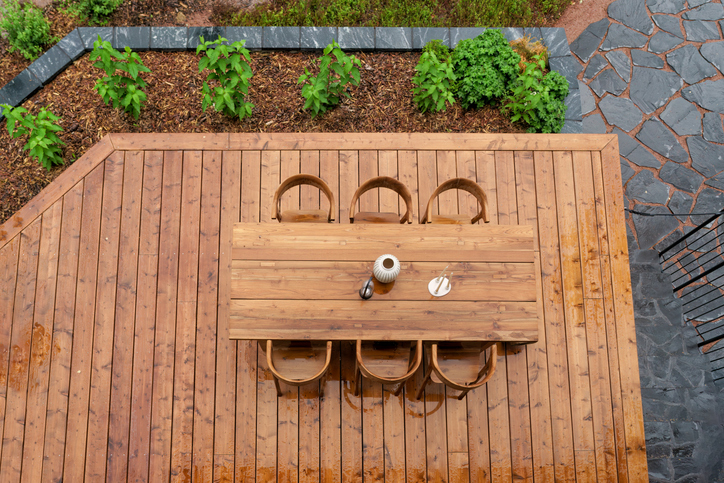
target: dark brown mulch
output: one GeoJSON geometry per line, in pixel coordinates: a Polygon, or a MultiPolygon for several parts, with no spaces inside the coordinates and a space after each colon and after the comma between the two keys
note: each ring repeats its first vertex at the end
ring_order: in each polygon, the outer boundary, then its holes
{"type": "Polygon", "coordinates": [[[62,154],[67,164],[48,172],[23,152],[24,138],[12,139],[3,127],[0,134],[0,179],[0,223],[5,221],[90,147],[108,133],[115,132],[488,132],[523,132],[522,126],[512,125],[494,106],[468,112],[455,105],[444,112],[421,114],[412,101],[411,82],[420,53],[357,54],[362,63],[360,86],[350,90],[351,98],[343,101],[340,106],[315,119],[302,109],[304,101],[296,81],[306,67],[311,68],[317,53],[253,52],[251,65],[254,72],[248,100],[256,105],[252,117],[242,120],[228,117],[209,108],[205,113],[202,109],[201,88],[205,75],[198,73],[198,56],[188,52],[170,53],[146,52],[140,54],[145,64],[153,73],[145,75],[148,98],[138,121],[120,111],[106,106],[92,87],[103,71],[93,67],[87,54],[23,105],[35,113],[42,105],[62,117],[60,138],[66,143],[62,154]]]}

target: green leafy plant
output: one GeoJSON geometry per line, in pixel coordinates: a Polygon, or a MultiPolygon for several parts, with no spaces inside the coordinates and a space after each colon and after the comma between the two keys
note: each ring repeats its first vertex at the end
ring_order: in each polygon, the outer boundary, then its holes
{"type": "Polygon", "coordinates": [[[49,34],[50,27],[41,10],[30,2],[22,3],[18,0],[6,0],[5,5],[0,8],[0,30],[8,40],[11,52],[18,51],[27,59],[34,60],[42,51],[42,47],[52,41],[49,34]]]}
{"type": "Polygon", "coordinates": [[[568,82],[563,76],[553,70],[545,75],[545,59],[540,55],[536,55],[533,60],[518,77],[507,99],[507,103],[503,108],[503,112],[511,112],[511,122],[522,120],[529,125],[528,132],[539,132],[550,133],[559,132],[563,126],[565,114],[567,107],[564,102],[569,90],[568,82]]]}
{"type": "Polygon", "coordinates": [[[104,25],[107,23],[107,17],[110,15],[122,4],[123,0],[80,0],[79,6],[81,14],[89,19],[93,23],[104,25]]]}
{"type": "Polygon", "coordinates": [[[61,146],[65,144],[55,133],[64,130],[55,123],[61,118],[42,107],[37,115],[31,115],[24,107],[13,107],[6,104],[1,104],[3,114],[6,118],[6,124],[8,132],[14,139],[26,135],[30,136],[23,149],[29,150],[29,155],[37,159],[39,163],[49,171],[53,165],[64,164],[61,154],[61,146]]]}
{"type": "Polygon", "coordinates": [[[105,70],[106,76],[98,80],[94,87],[102,97],[105,104],[112,102],[113,108],[123,107],[125,111],[130,114],[137,120],[140,115],[140,110],[147,97],[143,89],[148,85],[140,76],[140,72],[151,72],[143,63],[139,55],[126,46],[124,54],[115,50],[108,41],[103,41],[99,35],[90,56],[90,61],[96,61],[93,66],[105,70]]]}
{"type": "Polygon", "coordinates": [[[451,53],[449,48],[439,39],[433,39],[424,46],[422,50],[425,54],[427,52],[434,53],[438,60],[445,62],[451,62],[451,53]]]}
{"type": "Polygon", "coordinates": [[[520,57],[511,47],[499,29],[488,29],[476,38],[462,40],[453,51],[452,62],[455,74],[458,80],[456,94],[464,108],[480,107],[487,103],[491,103],[505,96],[510,89],[511,84],[518,77],[520,57]]]}
{"type": "Polygon", "coordinates": [[[202,104],[204,111],[213,104],[216,111],[220,111],[229,116],[237,116],[241,119],[252,116],[253,104],[245,101],[249,86],[249,79],[254,75],[248,62],[250,58],[249,51],[244,48],[245,40],[234,42],[228,46],[224,44],[227,40],[221,37],[214,41],[205,41],[202,35],[196,53],[205,52],[206,54],[199,62],[199,73],[206,69],[211,70],[203,84],[202,92],[204,96],[202,104]],[[216,81],[217,85],[212,89],[207,81],[216,81]]]}
{"type": "Polygon", "coordinates": [[[298,84],[302,84],[302,94],[305,99],[304,110],[311,109],[313,118],[321,114],[340,103],[342,95],[350,98],[347,88],[348,83],[358,87],[360,80],[360,73],[358,67],[361,63],[354,55],[348,56],[342,51],[335,40],[325,48],[321,57],[316,60],[320,63],[319,75],[313,77],[305,67],[305,73],[299,77],[298,84]]]}
{"type": "Polygon", "coordinates": [[[455,102],[452,90],[456,77],[449,61],[439,61],[437,55],[432,51],[427,51],[422,53],[416,69],[417,73],[412,80],[416,87],[413,88],[414,100],[419,108],[423,113],[429,110],[433,110],[437,112],[441,110],[445,110],[448,103],[451,105],[455,102]]]}

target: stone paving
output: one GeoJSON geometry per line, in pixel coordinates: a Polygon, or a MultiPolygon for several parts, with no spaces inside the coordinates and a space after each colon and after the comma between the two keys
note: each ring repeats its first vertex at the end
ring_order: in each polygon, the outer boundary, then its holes
{"type": "Polygon", "coordinates": [[[697,343],[701,340],[692,324],[684,320],[681,301],[672,292],[671,277],[662,273],[656,250],[671,243],[708,217],[695,214],[717,212],[724,207],[724,132],[721,115],[724,111],[724,5],[710,0],[617,0],[609,6],[608,17],[593,23],[569,46],[580,62],[568,65],[567,77],[575,76],[580,90],[582,121],[566,120],[565,132],[618,133],[625,206],[643,213],[674,216],[627,216],[629,243],[650,480],[659,482],[700,481],[724,481],[724,389],[713,382],[709,357],[698,350],[697,343]]]}

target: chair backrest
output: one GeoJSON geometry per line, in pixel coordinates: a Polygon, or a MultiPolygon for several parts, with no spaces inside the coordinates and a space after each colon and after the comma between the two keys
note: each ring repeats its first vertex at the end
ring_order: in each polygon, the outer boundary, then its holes
{"type": "Polygon", "coordinates": [[[331,341],[275,341],[267,340],[267,362],[272,373],[279,379],[290,385],[302,385],[315,380],[322,376],[328,368],[331,360],[331,341]]]}
{"type": "Polygon", "coordinates": [[[476,215],[472,217],[470,223],[473,224],[482,219],[485,223],[489,223],[487,199],[486,194],[480,186],[472,180],[465,178],[454,178],[444,182],[438,186],[429,199],[424,216],[419,223],[433,223],[433,217],[431,213],[434,200],[443,192],[453,189],[463,190],[473,195],[479,203],[480,210],[476,215]]]}
{"type": "MultiPolygon", "coordinates": [[[[282,182],[274,194],[272,219],[276,219],[282,223],[281,202],[281,197],[287,190],[300,185],[310,185],[318,188],[325,194],[329,201],[329,212],[327,216],[327,222],[334,221],[335,204],[334,199],[334,195],[328,186],[322,179],[310,174],[298,174],[288,178],[282,182]]],[[[293,219],[283,221],[308,222],[317,222],[317,215],[321,210],[306,211],[301,210],[295,210],[291,212],[293,219]]]]}
{"type": "Polygon", "coordinates": [[[474,342],[476,343],[449,343],[433,344],[432,363],[440,380],[435,382],[443,382],[447,385],[460,390],[478,387],[486,382],[492,375],[496,367],[497,347],[494,343],[474,342]],[[486,351],[490,352],[486,360],[486,351]]]}
{"type": "Polygon", "coordinates": [[[422,341],[407,341],[403,342],[391,341],[364,341],[358,340],[356,351],[357,363],[364,376],[384,384],[392,384],[403,381],[410,377],[416,372],[422,361],[422,341]],[[414,349],[414,357],[412,354],[414,349]]]}
{"type": "Polygon", "coordinates": [[[359,187],[354,194],[351,202],[349,214],[351,223],[385,223],[398,222],[401,224],[412,222],[413,211],[411,194],[405,185],[398,180],[387,176],[379,176],[368,180],[361,185],[359,187]],[[385,188],[393,190],[401,196],[406,205],[406,212],[398,220],[395,212],[394,217],[386,216],[391,214],[362,212],[355,215],[356,205],[361,195],[372,188],[385,188]]]}

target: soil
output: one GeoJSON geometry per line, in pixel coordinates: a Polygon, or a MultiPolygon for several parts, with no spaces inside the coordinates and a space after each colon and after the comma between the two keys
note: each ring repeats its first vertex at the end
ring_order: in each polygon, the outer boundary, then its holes
{"type": "MultiPolygon", "coordinates": [[[[92,66],[86,54],[23,105],[35,114],[43,105],[61,118],[64,165],[46,171],[23,150],[26,138],[12,139],[2,123],[0,136],[0,224],[37,194],[89,148],[109,132],[490,132],[523,132],[523,126],[513,124],[494,107],[465,111],[457,104],[440,113],[421,114],[412,101],[412,78],[420,53],[361,53],[361,85],[349,89],[350,98],[343,100],[340,106],[315,119],[304,110],[297,79],[306,67],[311,69],[317,53],[253,52],[251,64],[254,73],[248,98],[255,106],[252,117],[242,120],[228,117],[210,107],[205,113],[202,108],[201,91],[204,75],[198,73],[198,56],[189,52],[168,53],[144,52],[139,55],[152,72],[144,76],[148,98],[137,121],[122,111],[106,106],[93,88],[102,71],[92,66]]],[[[108,25],[142,25],[163,26],[212,24],[213,14],[208,2],[201,0],[126,0],[110,18],[108,25]]],[[[9,53],[7,41],[0,39],[0,86],[6,83],[31,63],[16,53],[9,53]]],[[[83,23],[61,11],[55,2],[44,9],[51,22],[51,35],[60,38],[83,23]]],[[[599,1],[584,0],[582,6],[590,7],[599,1]]]]}

